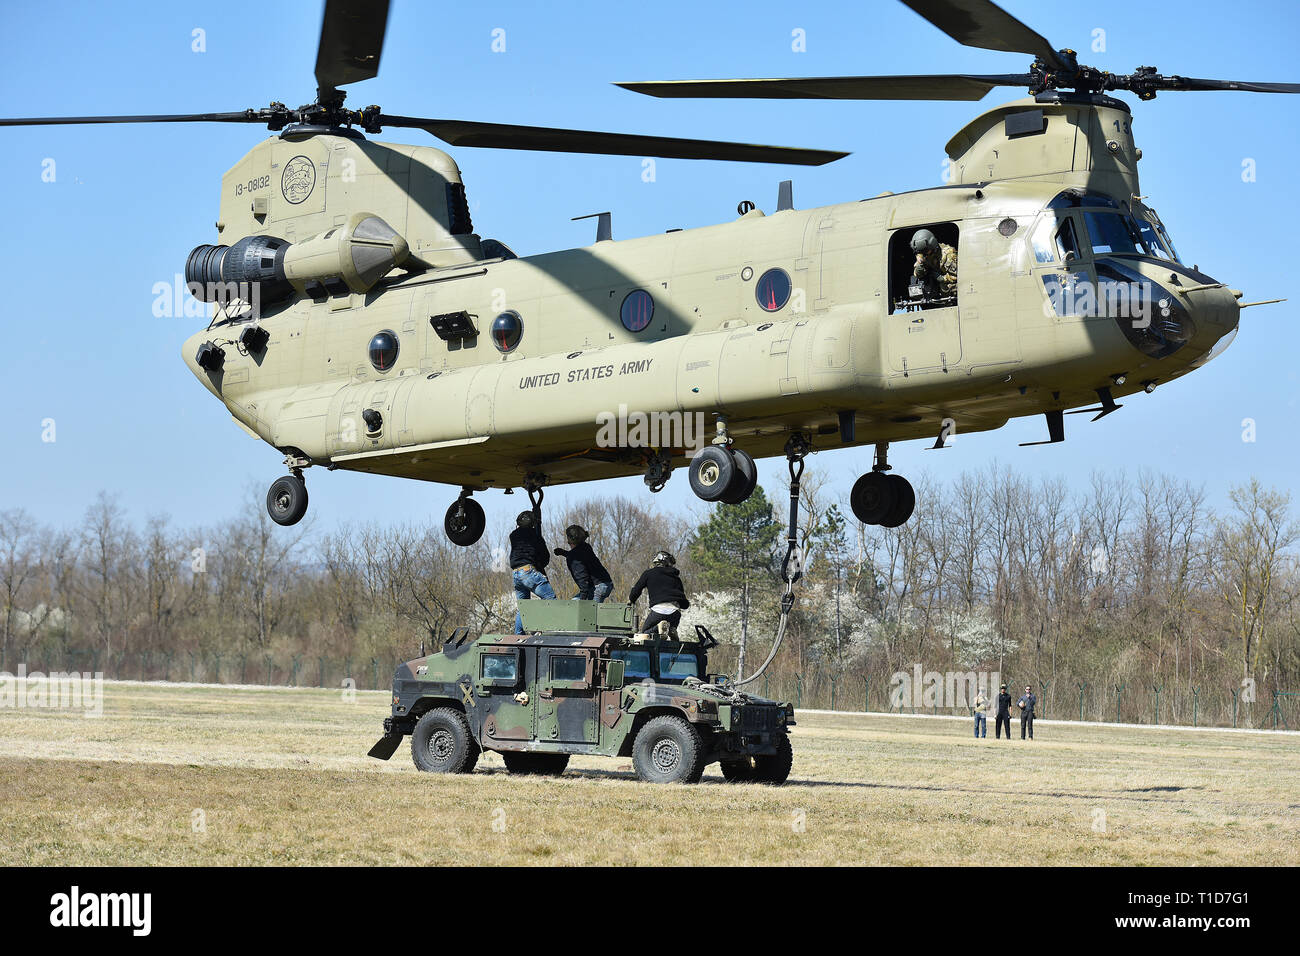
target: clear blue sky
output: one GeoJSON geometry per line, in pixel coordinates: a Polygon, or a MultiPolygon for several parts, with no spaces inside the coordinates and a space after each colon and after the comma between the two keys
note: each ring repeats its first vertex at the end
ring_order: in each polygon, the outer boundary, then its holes
{"type": "MultiPolygon", "coordinates": [[[[847,149],[852,157],[820,169],[660,160],[656,183],[642,182],[640,159],[453,149],[468,186],[476,228],[526,254],[589,243],[594,226],[569,217],[610,208],[617,238],[730,219],[741,198],[772,208],[779,179],[794,178],[796,205],[806,207],[938,184],[946,139],[980,110],[1021,94],[996,90],[979,103],[660,101],[618,90],[610,80],[928,72],[1019,72],[1031,57],[963,48],[898,3],[534,3],[448,4],[394,0],[382,75],[351,89],[352,105],[379,103],[391,112],[847,149]],[[491,52],[492,29],[506,30],[506,53],[491,52]],[[806,53],[790,49],[794,29],[806,31],[806,53]]],[[[227,516],[240,507],[249,482],[262,488],[283,471],[277,452],[245,436],[182,365],[179,346],[202,320],[152,317],[153,285],[181,270],[191,247],[213,240],[221,174],[267,132],[258,126],[162,125],[0,130],[6,221],[0,243],[6,337],[0,352],[0,507],[23,506],[48,523],[72,524],[101,488],[117,494],[134,517],[166,512],[182,525],[227,516]],[[56,160],[57,182],[42,183],[42,161],[56,160]],[[42,420],[55,419],[57,441],[42,443],[42,420]]],[[[0,11],[3,111],[10,115],[224,111],[309,100],[321,8],[318,2],[6,3],[0,11]],[[194,28],[206,30],[206,53],[190,51],[194,28]]],[[[921,441],[893,448],[896,469],[942,478],[998,460],[1028,474],[1068,474],[1082,486],[1090,470],[1159,468],[1205,483],[1213,501],[1251,474],[1288,488],[1296,469],[1298,301],[1246,311],[1236,343],[1218,361],[1093,425],[1077,417],[1064,446],[1020,449],[1016,443],[1043,437],[1042,419],[1022,419],[997,432],[966,436],[942,455],[924,454],[921,441]],[[1257,442],[1242,442],[1243,418],[1257,421],[1257,442]]],[[[1295,295],[1300,97],[1236,93],[1165,93],[1152,103],[1133,103],[1144,191],[1165,220],[1184,258],[1256,299],[1295,295]],[[1255,160],[1256,182],[1242,182],[1242,161],[1255,160]]],[[[1078,49],[1082,61],[1120,73],[1152,63],[1168,74],[1299,82],[1300,8],[1292,1],[1050,4],[1010,0],[1004,5],[1058,45],[1078,49]],[[1106,51],[1090,52],[1097,28],[1105,31],[1106,51]]],[[[439,518],[456,491],[449,487],[312,470],[312,512],[324,528],[341,519],[439,518]]],[[[810,464],[846,486],[871,464],[867,449],[819,455],[810,464]]],[[[490,521],[517,510],[521,498],[483,495],[490,521]]],[[[693,503],[683,472],[661,494],[673,504],[693,503]]],[[[608,483],[603,490],[647,495],[638,477],[608,483]]],[[[380,139],[440,145],[414,131],[392,131],[380,139]]],[[[761,480],[772,489],[783,461],[762,462],[761,480]]],[[[589,494],[592,486],[576,486],[549,499],[589,494]]]]}

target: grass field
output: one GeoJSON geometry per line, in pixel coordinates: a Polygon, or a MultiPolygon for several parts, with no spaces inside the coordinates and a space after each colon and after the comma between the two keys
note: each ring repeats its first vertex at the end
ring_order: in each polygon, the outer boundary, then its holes
{"type": "Polygon", "coordinates": [[[386,764],[365,757],[386,713],[386,693],[360,691],[350,703],[337,691],[121,683],[105,685],[104,716],[90,720],[70,711],[0,710],[0,864],[712,864],[1198,864],[1300,864],[1300,736],[1152,730],[1040,723],[1036,742],[973,740],[967,721],[822,714],[799,714],[792,779],[784,788],[726,784],[714,764],[698,786],[648,786],[635,780],[628,759],[575,758],[561,779],[509,777],[497,756],[485,753],[473,776],[417,774],[405,746],[386,764]]]}

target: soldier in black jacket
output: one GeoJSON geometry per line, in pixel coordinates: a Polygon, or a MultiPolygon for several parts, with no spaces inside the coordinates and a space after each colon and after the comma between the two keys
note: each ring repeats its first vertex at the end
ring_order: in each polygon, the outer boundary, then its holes
{"type": "Polygon", "coordinates": [[[1017,705],[1021,710],[1021,740],[1026,739],[1026,730],[1028,733],[1028,739],[1033,740],[1033,725],[1036,701],[1036,697],[1033,693],[1031,685],[1026,685],[1024,695],[1018,700],[1017,705]]]}
{"type": "Polygon", "coordinates": [[[578,588],[576,599],[603,602],[612,591],[612,578],[587,542],[589,533],[579,525],[573,524],[566,529],[566,538],[570,546],[568,550],[556,548],[553,554],[566,558],[568,569],[578,588]]]}
{"type": "MultiPolygon", "coordinates": [[[[555,599],[556,595],[545,572],[550,555],[540,529],[541,523],[540,505],[536,505],[533,510],[521,512],[517,517],[517,528],[509,534],[510,548],[509,558],[515,594],[518,601],[530,599],[535,595],[543,599],[555,599]]],[[[516,613],[515,633],[520,635],[523,631],[521,614],[516,613]]]]}
{"type": "Polygon", "coordinates": [[[1011,697],[1007,690],[1007,686],[1004,682],[1000,687],[1000,691],[997,698],[997,708],[995,720],[995,737],[1000,739],[1003,726],[1005,725],[1007,739],[1011,740],[1010,716],[1011,697]]]}
{"type": "Polygon", "coordinates": [[[675,633],[681,617],[681,611],[690,607],[680,576],[675,566],[675,558],[668,552],[661,550],[654,557],[652,567],[644,572],[630,591],[629,602],[635,604],[643,591],[647,593],[649,612],[642,625],[642,631],[649,633],[662,621],[668,621],[671,632],[675,633]]]}

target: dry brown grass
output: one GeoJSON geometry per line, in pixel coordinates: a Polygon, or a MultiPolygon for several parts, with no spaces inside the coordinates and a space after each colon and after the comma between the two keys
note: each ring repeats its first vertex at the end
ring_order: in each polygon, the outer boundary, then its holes
{"type": "Polygon", "coordinates": [[[441,777],[416,773],[404,747],[386,764],[365,757],[385,714],[386,694],[361,692],[353,703],[330,691],[109,684],[101,720],[55,711],[0,710],[0,864],[495,864],[514,863],[989,864],[1025,858],[1040,864],[1300,864],[1300,739],[1294,736],[1150,730],[1042,723],[1034,743],[971,739],[966,721],[805,714],[799,718],[791,783],[781,788],[727,785],[713,766],[701,786],[647,786],[636,781],[624,759],[576,758],[561,780],[509,777],[496,756],[486,754],[472,776],[441,777]],[[204,833],[191,827],[196,809],[206,818],[204,833]]]}

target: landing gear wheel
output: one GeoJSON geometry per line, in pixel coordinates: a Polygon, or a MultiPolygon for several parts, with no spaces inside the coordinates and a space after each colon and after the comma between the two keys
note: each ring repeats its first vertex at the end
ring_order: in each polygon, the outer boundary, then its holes
{"type": "Polygon", "coordinates": [[[662,716],[650,719],[638,733],[633,745],[633,765],[638,777],[647,783],[686,783],[698,781],[701,768],[702,742],[698,732],[684,719],[674,716],[662,716]]]}
{"type": "Polygon", "coordinates": [[[502,752],[502,756],[509,773],[514,774],[558,776],[564,772],[569,761],[569,754],[557,754],[502,752]]]}
{"type": "Polygon", "coordinates": [[[889,480],[889,476],[882,472],[873,471],[862,476],[855,482],[850,495],[850,506],[855,516],[864,524],[879,524],[890,515],[890,510],[894,503],[894,491],[889,480]]]}
{"type": "Polygon", "coordinates": [[[915,506],[915,492],[910,483],[900,475],[889,475],[887,479],[893,499],[893,503],[887,515],[880,523],[885,528],[895,528],[904,524],[912,516],[915,506]]]}
{"type": "Polygon", "coordinates": [[[692,460],[688,470],[689,482],[694,493],[703,500],[711,502],[724,500],[732,484],[733,477],[736,471],[736,463],[730,450],[721,445],[711,445],[701,450],[692,460]]]}
{"type": "Polygon", "coordinates": [[[486,523],[485,513],[480,505],[471,498],[465,497],[459,499],[449,507],[444,520],[444,529],[448,537],[454,544],[465,547],[472,545],[480,539],[484,531],[486,523]]]}
{"type": "Polygon", "coordinates": [[[473,737],[464,714],[450,707],[440,707],[429,711],[419,719],[411,736],[411,747],[414,762],[419,771],[437,773],[469,773],[474,769],[481,751],[473,737]]]}
{"type": "Polygon", "coordinates": [[[730,452],[735,466],[735,470],[731,482],[721,500],[728,504],[738,504],[747,500],[752,494],[756,487],[757,481],[757,473],[755,461],[748,453],[742,450],[732,448],[730,452]]]}
{"type": "Polygon", "coordinates": [[[754,758],[750,756],[745,756],[738,759],[723,760],[720,764],[720,768],[725,780],[730,783],[743,783],[754,782],[756,773],[754,762],[754,758]]]}
{"type": "Polygon", "coordinates": [[[775,785],[783,784],[787,780],[792,766],[793,754],[788,735],[782,733],[777,739],[777,753],[773,755],[760,755],[754,757],[754,782],[775,785]]]}
{"type": "Polygon", "coordinates": [[[295,475],[287,475],[276,479],[268,490],[266,500],[267,511],[272,520],[281,526],[291,526],[300,521],[305,514],[308,506],[308,493],[303,479],[295,475]]]}

